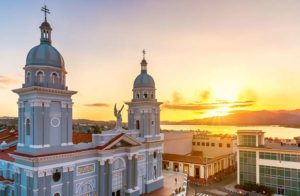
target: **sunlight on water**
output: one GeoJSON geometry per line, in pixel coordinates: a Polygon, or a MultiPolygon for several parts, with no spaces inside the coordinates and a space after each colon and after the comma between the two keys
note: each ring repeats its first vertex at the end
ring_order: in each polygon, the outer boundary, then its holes
{"type": "Polygon", "coordinates": [[[184,131],[191,130],[210,131],[211,133],[218,134],[236,134],[237,129],[238,130],[261,130],[265,132],[265,136],[268,137],[288,138],[292,138],[298,136],[300,136],[300,129],[298,128],[289,128],[277,126],[223,126],[203,125],[161,125],[161,129],[164,130],[174,130],[178,131],[182,130],[184,131]]]}

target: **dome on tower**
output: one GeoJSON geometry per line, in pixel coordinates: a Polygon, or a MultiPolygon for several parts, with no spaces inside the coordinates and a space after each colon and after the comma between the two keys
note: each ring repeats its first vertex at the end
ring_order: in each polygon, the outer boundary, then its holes
{"type": "Polygon", "coordinates": [[[42,43],[37,46],[33,47],[29,52],[27,56],[26,62],[26,66],[31,65],[42,65],[51,66],[61,68],[65,67],[64,66],[64,61],[62,56],[55,47],[47,43],[42,43]]]}
{"type": "Polygon", "coordinates": [[[136,78],[134,82],[134,88],[155,88],[155,83],[153,77],[146,73],[142,73],[140,74],[136,77],[136,78]]]}
{"type": "Polygon", "coordinates": [[[134,84],[133,88],[155,88],[155,84],[154,80],[151,75],[150,76],[147,72],[147,64],[148,64],[146,60],[145,59],[145,50],[143,50],[143,58],[141,62],[141,72],[136,78],[134,82],[134,84]]]}
{"type": "Polygon", "coordinates": [[[26,64],[25,66],[30,66],[28,65],[35,66],[51,66],[60,68],[64,68],[64,61],[62,55],[58,52],[56,48],[51,45],[52,42],[51,37],[51,33],[52,29],[50,24],[47,21],[46,13],[50,13],[46,6],[41,9],[45,12],[45,19],[39,27],[41,32],[40,44],[32,48],[27,55],[26,64]]]}

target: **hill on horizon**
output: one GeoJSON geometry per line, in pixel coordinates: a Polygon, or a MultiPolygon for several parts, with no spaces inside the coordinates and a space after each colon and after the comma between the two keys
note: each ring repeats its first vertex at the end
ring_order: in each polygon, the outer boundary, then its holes
{"type": "MultiPolygon", "coordinates": [[[[231,114],[224,116],[212,117],[200,119],[185,120],[176,123],[183,124],[191,124],[214,125],[278,125],[283,126],[300,127],[300,109],[295,110],[277,110],[271,111],[267,110],[255,111],[247,111],[231,114]]],[[[168,124],[172,124],[172,122],[165,122],[168,124]]]]}

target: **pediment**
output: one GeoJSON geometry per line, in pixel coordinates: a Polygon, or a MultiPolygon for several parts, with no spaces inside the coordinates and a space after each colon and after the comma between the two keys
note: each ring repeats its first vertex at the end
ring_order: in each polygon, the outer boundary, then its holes
{"type": "Polygon", "coordinates": [[[134,138],[133,138],[128,135],[124,133],[118,135],[110,140],[105,146],[103,149],[104,150],[114,149],[122,147],[131,147],[140,146],[141,144],[139,141],[134,138]]]}

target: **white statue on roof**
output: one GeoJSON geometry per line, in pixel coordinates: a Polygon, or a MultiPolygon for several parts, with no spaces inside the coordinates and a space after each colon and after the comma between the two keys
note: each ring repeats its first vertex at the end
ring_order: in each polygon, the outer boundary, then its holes
{"type": "Polygon", "coordinates": [[[122,118],[121,113],[124,107],[124,103],[120,110],[117,110],[117,104],[115,104],[114,110],[114,114],[117,119],[116,121],[116,125],[115,129],[117,130],[122,128],[122,118]]]}

